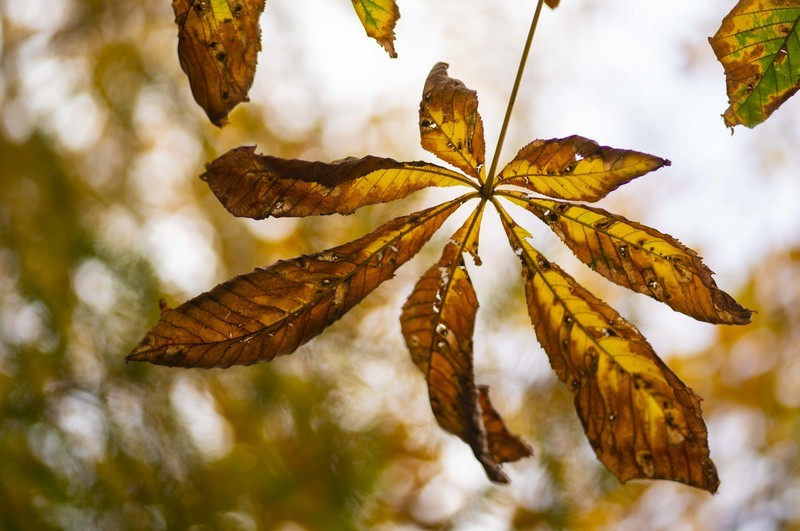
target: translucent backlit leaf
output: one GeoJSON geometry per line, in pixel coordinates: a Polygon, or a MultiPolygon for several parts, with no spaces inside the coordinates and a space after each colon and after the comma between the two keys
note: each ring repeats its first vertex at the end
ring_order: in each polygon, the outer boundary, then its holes
{"type": "Polygon", "coordinates": [[[478,112],[478,100],[476,92],[467,88],[461,81],[448,77],[448,64],[440,62],[435,65],[430,72],[425,84],[419,112],[419,123],[422,147],[473,177],[482,179],[485,161],[485,145],[482,120],[478,112]]]}
{"type": "Polygon", "coordinates": [[[560,4],[560,0],[545,0],[545,4],[549,7],[553,9],[555,9],[560,4]]]}
{"type": "Polygon", "coordinates": [[[600,274],[618,284],[652,297],[681,312],[703,321],[721,324],[746,324],[750,322],[751,311],[741,306],[729,295],[718,288],[712,277],[713,273],[694,252],[669,235],[598,208],[528,197],[513,193],[508,195],[542,220],[562,239],[578,258],[600,274]]]}
{"type": "Polygon", "coordinates": [[[257,55],[261,48],[259,18],[265,7],[265,0],[173,0],[173,7],[179,32],[178,52],[181,66],[188,77],[195,100],[204,109],[212,123],[218,126],[225,125],[230,111],[241,102],[248,101],[248,93],[255,75],[257,55]]]}
{"type": "Polygon", "coordinates": [[[669,479],[714,492],[719,482],[714,465],[710,459],[706,429],[701,413],[699,397],[678,378],[657,356],[639,331],[611,308],[586,290],[560,268],[548,261],[528,243],[531,235],[515,224],[504,211],[500,214],[510,242],[520,258],[529,314],[538,338],[559,378],[574,393],[574,404],[587,436],[595,452],[604,465],[622,481],[639,478],[669,479]]]}
{"type": "Polygon", "coordinates": [[[664,166],[670,165],[670,161],[644,153],[601,146],[594,141],[578,136],[571,136],[562,139],[536,140],[521,149],[517,155],[499,174],[499,183],[517,185],[547,196],[570,200],[597,201],[618,187],[637,177],[664,166]]]}
{"type": "Polygon", "coordinates": [[[463,253],[469,250],[475,253],[483,207],[483,203],[466,221],[445,247],[440,260],[421,277],[403,308],[401,323],[404,338],[415,363],[426,377],[432,410],[441,427],[460,438],[470,446],[491,480],[500,483],[508,483],[508,478],[498,465],[502,462],[497,456],[506,460],[524,457],[530,453],[525,444],[508,431],[486,396],[481,400],[474,382],[473,363],[473,334],[478,301],[464,262],[463,253]]]}
{"type": "Polygon", "coordinates": [[[787,100],[800,89],[800,12],[800,0],[740,0],[727,16],[723,19],[721,27],[709,41],[725,72],[729,106],[723,115],[726,126],[731,127],[741,124],[751,128],[764,121],[787,100]]]}
{"type": "Polygon", "coordinates": [[[452,186],[471,182],[461,174],[426,162],[399,162],[392,159],[369,156],[362,158],[349,158],[331,163],[291,160],[256,154],[254,146],[243,146],[229,152],[208,164],[201,178],[206,180],[214,193],[226,209],[235,216],[259,219],[270,217],[302,216],[332,214],[351,214],[362,206],[396,200],[429,186],[452,186]]]}
{"type": "Polygon", "coordinates": [[[352,0],[353,6],[368,36],[376,40],[386,51],[392,58],[396,58],[397,54],[394,48],[394,42],[395,38],[394,31],[395,26],[400,16],[399,10],[394,0],[352,0]]]}
{"type": "Polygon", "coordinates": [[[392,278],[396,270],[415,255],[441,225],[462,203],[462,198],[438,206],[390,221],[364,237],[323,252],[283,261],[234,278],[173,309],[164,308],[159,321],[127,357],[127,361],[147,361],[159,365],[209,368],[251,364],[291,353],[340,318],[384,281],[392,278]]]}

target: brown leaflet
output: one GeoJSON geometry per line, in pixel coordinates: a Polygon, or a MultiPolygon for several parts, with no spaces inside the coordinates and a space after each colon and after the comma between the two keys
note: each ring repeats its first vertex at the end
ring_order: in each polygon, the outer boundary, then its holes
{"type": "Polygon", "coordinates": [[[397,54],[394,48],[394,42],[395,38],[394,29],[396,24],[400,17],[400,13],[395,0],[352,0],[353,6],[368,36],[376,40],[386,51],[391,58],[396,58],[397,54]]]}
{"type": "Polygon", "coordinates": [[[209,368],[251,364],[294,352],[297,348],[319,334],[362,300],[380,284],[393,277],[395,271],[416,254],[445,220],[467,198],[459,198],[435,207],[389,221],[368,235],[329,250],[288,260],[236,277],[173,309],[162,308],[161,318],[126,359],[130,361],[146,361],[159,365],[209,368]]]}
{"type": "Polygon", "coordinates": [[[227,116],[232,109],[241,102],[248,101],[248,92],[254,80],[258,52],[261,48],[259,18],[265,7],[265,0],[173,0],[173,7],[179,32],[178,50],[181,67],[188,76],[193,95],[196,101],[206,112],[211,122],[220,127],[228,123],[227,116]]]}
{"type": "Polygon", "coordinates": [[[478,301],[463,258],[463,252],[477,249],[478,233],[483,210],[483,203],[472,214],[444,248],[441,258],[420,279],[403,307],[401,318],[402,331],[413,360],[426,378],[431,406],[435,417],[442,428],[460,438],[470,446],[491,480],[498,483],[508,483],[508,478],[499,465],[502,461],[496,458],[520,458],[530,454],[519,450],[528,448],[514,435],[508,431],[486,396],[481,400],[474,382],[473,357],[473,334],[478,301]]]}
{"type": "Polygon", "coordinates": [[[538,338],[559,378],[574,393],[574,403],[588,439],[601,462],[623,482],[632,479],[668,479],[715,492],[719,483],[715,468],[709,456],[706,427],[701,414],[699,397],[678,378],[657,356],[640,332],[610,307],[586,290],[556,265],[549,262],[528,243],[529,233],[515,224],[502,210],[501,217],[510,242],[520,257],[529,314],[538,338]]]}
{"type": "Polygon", "coordinates": [[[559,6],[560,2],[560,0],[545,0],[545,4],[552,9],[554,9],[559,6]]]}
{"type": "Polygon", "coordinates": [[[467,88],[460,80],[450,78],[447,74],[448,64],[441,62],[435,65],[430,72],[425,84],[419,112],[419,122],[422,147],[446,162],[451,164],[478,180],[482,180],[484,172],[485,154],[485,145],[482,120],[477,110],[478,100],[476,92],[467,88]]]}
{"type": "Polygon", "coordinates": [[[352,157],[330,163],[286,159],[256,154],[254,146],[244,146],[232,150],[206,165],[206,171],[202,176],[225,208],[234,216],[262,219],[268,217],[279,217],[333,214],[351,214],[362,206],[393,201],[430,186],[472,185],[471,181],[459,173],[426,162],[399,162],[392,159],[369,156],[360,159],[352,157]]]}
{"type": "Polygon", "coordinates": [[[712,276],[713,272],[705,265],[697,254],[674,238],[651,228],[598,208],[566,203],[545,199],[529,198],[521,194],[511,192],[505,194],[541,219],[558,235],[580,260],[611,281],[665,303],[673,309],[703,321],[719,324],[746,324],[750,322],[751,311],[741,306],[729,295],[718,288],[712,276]]]}
{"type": "Polygon", "coordinates": [[[482,413],[483,425],[488,438],[489,451],[496,463],[512,462],[533,455],[532,448],[518,436],[510,432],[489,399],[489,387],[484,385],[478,385],[479,402],[482,413]]]}
{"type": "Polygon", "coordinates": [[[635,151],[611,148],[579,136],[574,135],[561,139],[535,140],[521,149],[517,155],[500,173],[498,183],[516,185],[550,197],[569,200],[596,201],[604,197],[613,190],[635,178],[664,166],[669,166],[671,161],[635,151]]]}

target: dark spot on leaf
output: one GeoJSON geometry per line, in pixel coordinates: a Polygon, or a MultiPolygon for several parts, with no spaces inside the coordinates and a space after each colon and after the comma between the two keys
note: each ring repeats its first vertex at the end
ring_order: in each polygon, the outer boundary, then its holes
{"type": "Polygon", "coordinates": [[[616,223],[615,219],[609,218],[603,218],[603,219],[596,221],[593,226],[599,230],[606,230],[616,223]]]}
{"type": "Polygon", "coordinates": [[[544,270],[548,270],[552,268],[548,260],[544,259],[543,257],[539,257],[537,260],[537,265],[540,269],[544,270]]]}

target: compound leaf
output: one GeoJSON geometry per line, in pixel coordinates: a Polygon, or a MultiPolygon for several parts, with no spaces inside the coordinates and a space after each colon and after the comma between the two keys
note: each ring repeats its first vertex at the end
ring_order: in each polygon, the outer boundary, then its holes
{"type": "Polygon", "coordinates": [[[746,324],[750,322],[751,311],[741,306],[729,295],[718,288],[712,277],[713,273],[696,253],[671,236],[598,208],[571,204],[552,200],[531,198],[512,193],[508,195],[543,221],[558,235],[580,260],[611,281],[664,302],[673,309],[703,321],[720,324],[746,324]]]}
{"type": "Polygon", "coordinates": [[[172,4],[179,33],[178,53],[181,66],[188,77],[193,95],[196,101],[206,112],[211,122],[220,127],[226,124],[229,112],[241,102],[248,101],[248,93],[254,79],[258,52],[261,48],[259,18],[265,7],[265,0],[173,0],[172,4]]]}
{"type": "Polygon", "coordinates": [[[450,78],[447,73],[448,67],[447,63],[439,62],[431,69],[425,84],[419,112],[419,123],[422,147],[446,162],[451,164],[473,177],[481,180],[484,174],[485,154],[485,145],[482,120],[477,110],[478,104],[477,92],[469,89],[459,80],[450,78]]]}
{"type": "Polygon", "coordinates": [[[478,301],[463,258],[464,251],[476,253],[479,228],[483,209],[483,203],[453,236],[444,249],[441,258],[420,279],[403,307],[401,318],[402,332],[414,362],[426,378],[431,406],[435,417],[442,428],[460,438],[470,446],[491,480],[500,483],[508,483],[508,478],[499,466],[503,458],[519,458],[530,454],[519,452],[526,445],[508,431],[486,396],[481,400],[474,382],[473,359],[473,334],[478,301]]]}
{"type": "Polygon", "coordinates": [[[226,209],[235,216],[259,219],[270,217],[302,216],[332,214],[351,214],[362,206],[396,200],[429,186],[450,186],[471,183],[463,174],[425,162],[399,162],[392,159],[369,156],[362,158],[350,158],[330,163],[286,159],[256,154],[254,146],[244,146],[232,150],[208,164],[201,179],[206,180],[214,193],[226,209]]]}
{"type": "Polygon", "coordinates": [[[516,185],[550,197],[569,200],[596,201],[604,197],[613,190],[635,178],[664,166],[669,166],[671,161],[643,153],[600,146],[597,142],[574,135],[560,139],[536,140],[521,149],[517,155],[498,175],[499,184],[516,185]]]}
{"type": "Polygon", "coordinates": [[[501,217],[510,242],[520,258],[529,314],[538,338],[559,378],[574,393],[574,404],[588,438],[600,461],[623,482],[634,478],[667,479],[715,492],[719,482],[714,465],[709,456],[706,427],[701,415],[700,400],[657,356],[640,332],[611,308],[582,287],[558,266],[549,262],[528,243],[529,233],[515,224],[502,210],[501,217]]]}
{"type": "Polygon", "coordinates": [[[368,36],[376,40],[386,51],[392,58],[396,58],[397,54],[394,48],[394,42],[395,38],[394,29],[397,22],[400,17],[399,9],[394,0],[352,0],[353,6],[368,36]]]}
{"type": "Polygon", "coordinates": [[[740,0],[727,16],[723,19],[721,27],[709,41],[715,54],[724,67],[729,105],[723,116],[726,126],[731,127],[740,124],[752,128],[766,120],[771,114],[800,89],[800,12],[800,0],[740,0]]]}
{"type": "Polygon", "coordinates": [[[450,214],[463,203],[460,198],[432,208],[389,221],[368,235],[329,250],[288,260],[236,277],[173,309],[164,308],[159,321],[127,357],[127,361],[147,361],[159,365],[209,368],[251,364],[294,352],[297,348],[319,334],[362,300],[380,284],[393,277],[395,271],[417,253],[450,214]]]}

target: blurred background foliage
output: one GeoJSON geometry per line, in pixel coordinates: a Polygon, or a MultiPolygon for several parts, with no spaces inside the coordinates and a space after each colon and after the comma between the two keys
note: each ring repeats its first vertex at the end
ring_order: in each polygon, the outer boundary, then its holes
{"type": "MultiPolygon", "coordinates": [[[[758,313],[752,326],[738,328],[691,324],[589,276],[580,276],[643,328],[673,369],[703,397],[713,456],[723,482],[718,496],[663,482],[620,484],[597,464],[583,436],[567,391],[555,382],[524,313],[516,260],[489,234],[497,221],[487,220],[483,244],[486,264],[474,273],[482,306],[476,339],[478,381],[492,384],[496,403],[510,425],[534,446],[535,457],[508,467],[513,486],[491,486],[465,446],[436,428],[422,383],[401,343],[399,309],[415,278],[436,258],[444,235],[353,312],[293,356],[253,367],[206,371],[125,365],[122,358],[156,320],[159,297],[174,305],[234,275],[278,260],[345,242],[437,195],[433,192],[347,217],[251,222],[230,218],[197,178],[205,162],[238,145],[257,143],[261,153],[324,160],[371,153],[408,160],[426,157],[418,146],[415,106],[431,61],[418,50],[450,53],[451,73],[479,91],[491,146],[524,33],[518,6],[498,9],[489,2],[475,2],[474,16],[457,24],[446,13],[468,7],[451,1],[424,8],[405,1],[398,33],[399,61],[392,63],[362,32],[348,2],[267,3],[261,64],[250,104],[236,109],[226,130],[214,129],[193,102],[175,54],[176,32],[169,1],[1,0],[0,51],[0,529],[587,529],[800,529],[800,248],[790,220],[750,247],[729,212],[706,213],[713,234],[686,230],[678,236],[722,259],[709,265],[733,276],[718,281],[758,313]],[[406,81],[375,75],[379,68],[400,70],[406,81]]],[[[778,203],[796,158],[799,121],[776,121],[774,127],[744,140],[755,176],[738,193],[766,186],[778,203]]],[[[638,200],[671,182],[664,177],[622,196],[612,208],[632,218],[663,221],[671,232],[686,215],[638,200]]],[[[530,89],[523,98],[508,153],[557,124],[537,121],[550,112],[530,89]]],[[[609,129],[600,143],[659,152],[661,133],[648,125],[617,135],[609,129]]],[[[598,22],[599,2],[571,0],[557,16],[598,22]]],[[[704,50],[706,25],[681,52],[689,80],[704,50]]],[[[545,67],[529,77],[544,90],[560,90],[545,67]]],[[[750,227],[770,208],[760,203],[747,212],[750,227]]],[[[724,109],[724,94],[710,113],[724,109]]],[[[674,188],[656,197],[676,198],[674,188]]]]}

